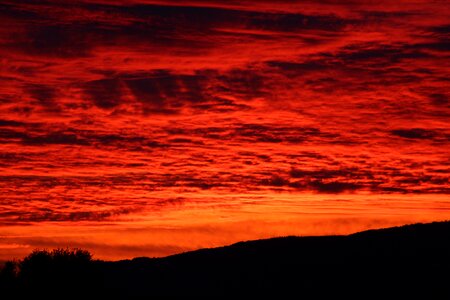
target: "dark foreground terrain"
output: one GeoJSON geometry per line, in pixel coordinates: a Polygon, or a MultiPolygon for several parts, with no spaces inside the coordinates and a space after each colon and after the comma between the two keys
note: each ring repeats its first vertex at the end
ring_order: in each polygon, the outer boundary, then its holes
{"type": "Polygon", "coordinates": [[[0,274],[0,296],[42,295],[54,295],[62,297],[78,295],[127,296],[235,296],[294,295],[296,299],[305,296],[329,296],[334,297],[349,296],[361,298],[397,298],[450,299],[450,222],[439,222],[428,224],[420,224],[363,232],[346,236],[302,237],[288,237],[237,243],[226,247],[201,250],[157,259],[143,258],[114,262],[92,260],[88,252],[80,250],[35,251],[20,262],[6,264],[0,274]]]}

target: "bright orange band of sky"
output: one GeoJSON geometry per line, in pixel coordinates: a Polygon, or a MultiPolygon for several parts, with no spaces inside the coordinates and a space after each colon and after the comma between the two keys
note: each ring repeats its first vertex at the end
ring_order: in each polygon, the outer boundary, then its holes
{"type": "Polygon", "coordinates": [[[115,259],[142,256],[162,256],[184,251],[271,236],[343,234],[371,228],[450,219],[449,175],[450,149],[449,58],[450,5],[448,1],[268,1],[210,1],[92,0],[5,1],[0,4],[0,125],[0,261],[25,255],[35,248],[79,247],[91,250],[96,258],[115,259]]]}

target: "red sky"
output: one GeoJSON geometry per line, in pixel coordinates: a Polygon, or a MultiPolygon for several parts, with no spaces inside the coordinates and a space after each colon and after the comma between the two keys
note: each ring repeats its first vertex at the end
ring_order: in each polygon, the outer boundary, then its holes
{"type": "Polygon", "coordinates": [[[450,219],[449,174],[450,115],[449,96],[449,52],[450,6],[448,1],[187,1],[94,1],[2,1],[0,8],[0,133],[0,260],[24,255],[37,247],[75,246],[90,249],[97,258],[115,259],[138,256],[160,256],[198,248],[223,245],[243,240],[283,235],[334,234],[415,222],[450,219]]]}

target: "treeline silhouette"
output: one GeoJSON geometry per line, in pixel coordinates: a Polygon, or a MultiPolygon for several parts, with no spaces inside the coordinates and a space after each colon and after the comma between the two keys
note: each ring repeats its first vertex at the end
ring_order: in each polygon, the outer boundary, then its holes
{"type": "Polygon", "coordinates": [[[205,249],[162,258],[137,258],[115,262],[93,260],[89,252],[78,249],[35,250],[23,260],[6,263],[0,273],[0,296],[9,294],[20,296],[30,295],[83,296],[193,296],[268,296],[292,295],[296,296],[369,298],[378,297],[388,298],[397,297],[401,298],[450,299],[450,222],[436,222],[428,224],[418,224],[378,230],[372,230],[346,236],[300,237],[287,237],[238,243],[230,246],[212,249],[205,249]]]}
{"type": "Polygon", "coordinates": [[[46,250],[35,250],[25,258],[19,261],[7,261],[0,272],[0,290],[19,293],[29,292],[36,293],[46,293],[52,290],[64,290],[68,291],[73,290],[77,293],[82,290],[92,290],[97,288],[95,274],[96,274],[91,254],[88,251],[80,249],[63,249],[61,248],[50,251],[46,250]]]}

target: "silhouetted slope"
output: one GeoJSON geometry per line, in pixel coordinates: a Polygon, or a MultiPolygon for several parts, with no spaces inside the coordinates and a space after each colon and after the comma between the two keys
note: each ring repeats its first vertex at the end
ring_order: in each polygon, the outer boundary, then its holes
{"type": "Polygon", "coordinates": [[[426,299],[445,298],[450,295],[450,221],[367,231],[346,236],[302,237],[289,237],[243,242],[226,247],[200,250],[162,258],[139,258],[116,262],[94,261],[92,271],[97,279],[97,292],[115,295],[144,296],[179,296],[192,295],[196,296],[241,295],[284,295],[293,294],[299,297],[304,295],[325,296],[349,296],[361,298],[374,297],[421,297],[426,299]]]}
{"type": "Polygon", "coordinates": [[[450,285],[450,221],[441,223],[421,224],[387,229],[368,231],[346,236],[304,237],[288,237],[237,243],[231,246],[212,249],[205,249],[159,259],[138,258],[130,261],[103,264],[107,286],[113,286],[127,293],[152,295],[156,294],[165,295],[214,295],[244,293],[252,294],[283,293],[309,294],[360,293],[382,294],[390,292],[400,295],[414,295],[421,294],[425,296],[449,294],[450,285]]]}

